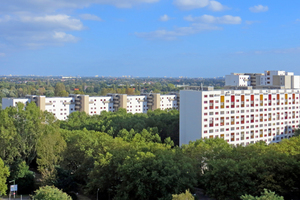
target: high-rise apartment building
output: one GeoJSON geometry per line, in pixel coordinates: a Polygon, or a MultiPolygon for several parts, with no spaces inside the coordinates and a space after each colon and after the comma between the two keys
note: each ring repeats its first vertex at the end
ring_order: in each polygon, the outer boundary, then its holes
{"type": "Polygon", "coordinates": [[[260,141],[265,141],[267,144],[281,141],[282,139],[292,137],[299,124],[300,108],[300,90],[297,81],[298,76],[294,76],[293,73],[287,73],[282,71],[272,72],[261,75],[255,75],[259,87],[251,85],[250,75],[242,74],[232,74],[226,77],[226,85],[233,89],[198,91],[188,90],[180,91],[181,102],[180,107],[180,145],[203,138],[223,138],[229,143],[235,145],[246,145],[260,141]],[[237,83],[237,85],[231,84],[229,83],[237,83]],[[265,83],[265,87],[261,86],[265,83]],[[296,89],[290,89],[291,87],[296,89]]]}

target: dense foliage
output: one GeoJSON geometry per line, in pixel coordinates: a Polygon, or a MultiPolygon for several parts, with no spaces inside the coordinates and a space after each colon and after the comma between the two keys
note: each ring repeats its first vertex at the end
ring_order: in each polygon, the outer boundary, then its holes
{"type": "MultiPolygon", "coordinates": [[[[218,138],[195,141],[178,148],[178,134],[179,112],[175,110],[167,111],[150,111],[146,114],[129,114],[122,109],[114,113],[103,112],[100,116],[89,116],[85,113],[77,112],[72,113],[68,120],[61,122],[57,120],[49,113],[40,111],[35,104],[31,103],[24,108],[22,104],[0,111],[0,188],[1,194],[5,193],[9,181],[15,180],[19,187],[19,191],[23,193],[32,193],[35,187],[53,185],[64,192],[71,194],[78,192],[95,196],[98,191],[99,199],[131,200],[144,199],[158,199],[165,200],[191,198],[190,193],[180,194],[188,190],[192,191],[196,187],[203,188],[206,194],[218,200],[237,200],[241,198],[256,199],[270,199],[269,196],[280,195],[287,199],[292,199],[299,195],[300,161],[300,136],[294,137],[276,144],[267,145],[263,142],[250,145],[246,147],[235,147],[230,145],[222,139],[218,138]],[[265,189],[270,190],[276,193],[266,192],[265,189]]],[[[45,187],[40,190],[55,190],[54,187],[45,187]]]]}
{"type": "Polygon", "coordinates": [[[265,189],[264,192],[261,193],[261,196],[257,197],[253,197],[252,195],[245,195],[241,197],[241,200],[284,200],[284,198],[275,194],[274,192],[269,191],[265,189]]]}
{"type": "Polygon", "coordinates": [[[121,137],[127,141],[131,141],[136,134],[138,134],[150,141],[160,142],[161,140],[163,141],[169,137],[174,141],[175,145],[179,145],[179,111],[175,110],[165,111],[160,110],[150,111],[146,114],[140,113],[138,114],[126,113],[126,110],[121,108],[117,113],[103,111],[100,115],[95,115],[91,116],[83,112],[73,112],[66,121],[61,121],[61,128],[69,130],[82,130],[84,127],[88,130],[92,130],[101,132],[105,132],[114,137],[121,137]]]}
{"type": "Polygon", "coordinates": [[[195,200],[195,198],[187,189],[185,193],[182,193],[178,195],[172,195],[173,199],[172,197],[172,200],[195,200]]]}
{"type": "Polygon", "coordinates": [[[0,196],[4,195],[5,194],[7,189],[6,180],[9,175],[9,171],[8,167],[5,166],[4,163],[0,157],[0,196]]]}
{"type": "Polygon", "coordinates": [[[60,190],[54,187],[48,186],[44,186],[46,187],[42,187],[35,192],[34,199],[39,200],[71,200],[72,198],[68,195],[60,190]]]}

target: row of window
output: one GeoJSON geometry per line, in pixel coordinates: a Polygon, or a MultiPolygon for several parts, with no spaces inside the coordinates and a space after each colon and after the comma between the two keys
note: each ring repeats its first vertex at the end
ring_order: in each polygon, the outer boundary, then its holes
{"type": "MultiPolygon", "coordinates": [[[[128,110],[130,109],[127,109],[127,112],[132,112],[132,110],[133,109],[128,110]]],[[[141,109],[137,109],[135,111],[138,112],[136,111],[141,111],[141,109]]],[[[148,111],[148,109],[143,109],[143,111],[148,111]]],[[[133,111],[134,113],[134,109],[133,111]]]]}
{"type": "MultiPolygon", "coordinates": [[[[94,107],[89,108],[92,110],[95,109],[96,111],[97,107],[92,108],[94,107]]],[[[99,107],[99,109],[106,109],[106,107],[99,107]]],[[[112,107],[109,107],[110,110],[112,107]]]]}
{"type": "MultiPolygon", "coordinates": [[[[275,112],[279,110],[290,110],[293,109],[293,110],[296,108],[294,107],[283,107],[280,109],[278,106],[277,108],[273,108],[272,110],[272,108],[258,109],[242,110],[235,110],[237,111],[233,110],[229,111],[213,112],[207,112],[209,113],[205,112],[204,114],[203,112],[204,116],[211,115],[219,115],[219,112],[221,116],[222,115],[227,114],[225,115],[232,114],[246,113],[253,112],[268,112],[266,111],[273,112],[271,111],[275,112]]],[[[297,113],[298,113],[298,111],[293,111],[297,113]]],[[[296,107],[297,110],[299,108],[297,107],[296,107]]]]}
{"type": "MultiPolygon", "coordinates": [[[[222,122],[219,124],[220,123],[215,123],[215,125],[213,121],[210,121],[209,124],[204,124],[204,128],[211,127],[218,127],[220,124],[220,126],[224,126],[225,124],[225,126],[234,125],[239,125],[239,122],[234,123],[234,122],[229,123],[229,122],[226,123],[222,122]]],[[[295,121],[287,121],[283,122],[277,122],[277,125],[291,124],[295,122],[295,121]]],[[[248,120],[246,124],[250,122],[248,120]]],[[[269,125],[270,126],[272,126],[270,122],[269,125]]],[[[264,124],[260,124],[261,127],[264,124]]],[[[275,125],[275,123],[272,124],[275,125]]],[[[265,126],[267,126],[266,123],[265,126]]],[[[240,123],[243,124],[245,123],[240,123]]],[[[264,121],[266,121],[265,119],[264,121]]],[[[256,122],[258,122],[257,120],[256,122]]],[[[258,126],[257,124],[256,126],[258,126]]]]}

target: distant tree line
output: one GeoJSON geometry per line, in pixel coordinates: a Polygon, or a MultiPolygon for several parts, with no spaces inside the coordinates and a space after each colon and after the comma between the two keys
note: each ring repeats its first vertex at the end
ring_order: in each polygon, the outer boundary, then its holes
{"type": "Polygon", "coordinates": [[[155,93],[161,93],[163,94],[171,92],[178,92],[183,87],[174,87],[177,85],[183,85],[200,86],[201,84],[206,85],[211,85],[221,89],[224,85],[224,79],[220,79],[184,78],[179,79],[177,78],[81,78],[63,79],[56,77],[50,79],[49,77],[6,77],[4,78],[0,78],[0,104],[3,97],[25,97],[25,95],[44,95],[48,97],[59,96],[67,96],[70,94],[86,94],[92,96],[104,96],[108,93],[116,93],[132,95],[138,95],[141,93],[148,93],[151,91],[155,93]]]}

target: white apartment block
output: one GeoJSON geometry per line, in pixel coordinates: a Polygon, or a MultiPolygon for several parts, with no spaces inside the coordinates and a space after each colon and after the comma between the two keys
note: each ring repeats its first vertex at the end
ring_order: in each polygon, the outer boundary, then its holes
{"type": "Polygon", "coordinates": [[[191,141],[203,138],[224,138],[229,144],[238,145],[246,145],[260,141],[265,141],[267,144],[280,142],[283,138],[289,138],[293,136],[295,128],[299,125],[300,108],[299,99],[300,89],[258,89],[254,90],[226,90],[204,91],[194,91],[190,90],[180,91],[180,145],[187,144],[191,141]]]}
{"type": "Polygon", "coordinates": [[[248,75],[237,73],[231,73],[230,75],[226,75],[225,78],[225,85],[228,86],[251,86],[251,84],[250,75],[248,75]]]}
{"type": "Polygon", "coordinates": [[[277,71],[265,71],[265,73],[231,73],[230,75],[226,75],[225,78],[225,88],[229,89],[231,87],[247,87],[251,86],[255,89],[266,87],[279,89],[283,88],[288,89],[296,89],[300,88],[300,76],[296,75],[295,76],[293,72],[277,71]]]}
{"type": "Polygon", "coordinates": [[[99,115],[102,111],[113,112],[117,111],[120,107],[126,109],[128,113],[147,113],[148,110],[163,109],[161,110],[172,109],[178,109],[179,105],[179,94],[171,94],[165,95],[150,93],[152,94],[147,94],[128,96],[125,94],[109,94],[106,96],[99,96],[91,97],[87,95],[71,95],[68,97],[49,97],[32,95],[28,95],[24,98],[2,98],[2,109],[11,106],[15,106],[18,102],[25,104],[29,103],[33,101],[43,111],[47,111],[53,114],[57,119],[62,120],[66,120],[71,113],[77,111],[83,111],[90,115],[99,115]]]}

